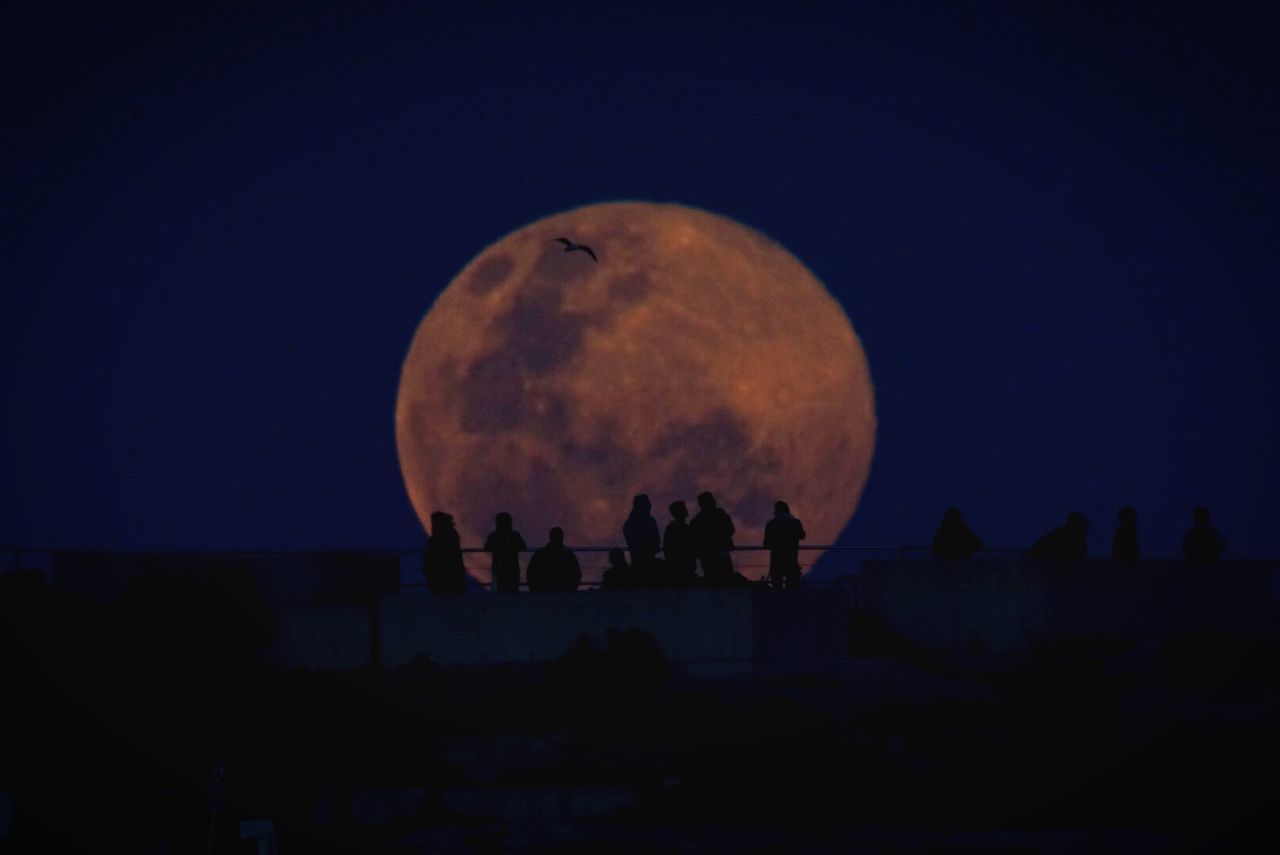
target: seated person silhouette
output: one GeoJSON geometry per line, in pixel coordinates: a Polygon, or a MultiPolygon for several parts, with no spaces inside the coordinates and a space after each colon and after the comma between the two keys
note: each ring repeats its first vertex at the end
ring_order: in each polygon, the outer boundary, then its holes
{"type": "Polygon", "coordinates": [[[513,529],[513,521],[510,513],[500,512],[495,517],[495,530],[487,536],[484,549],[492,555],[492,580],[493,590],[500,592],[517,592],[519,588],[520,574],[519,553],[527,549],[527,545],[519,532],[513,529]]]}
{"type": "Polygon", "coordinates": [[[1113,560],[1131,564],[1136,564],[1140,559],[1139,543],[1137,526],[1138,520],[1135,508],[1126,506],[1119,509],[1117,516],[1118,523],[1112,539],[1111,556],[1113,560]]]}
{"type": "Polygon", "coordinates": [[[564,544],[564,532],[560,527],[550,529],[547,544],[535,552],[528,563],[527,574],[528,585],[531,591],[576,591],[581,581],[581,569],[577,558],[564,544]]]}
{"type": "Polygon", "coordinates": [[[733,583],[734,570],[730,553],[734,548],[732,537],[735,532],[735,527],[728,513],[717,506],[714,496],[709,492],[703,492],[698,497],[699,511],[690,522],[690,526],[695,552],[702,567],[704,582],[713,586],[733,583]]]}
{"type": "Polygon", "coordinates": [[[1031,555],[1036,558],[1060,562],[1084,560],[1087,553],[1087,522],[1083,514],[1072,512],[1068,516],[1064,525],[1056,528],[1039,539],[1032,548],[1031,555]]]}
{"type": "Polygon", "coordinates": [[[668,506],[672,519],[665,528],[662,547],[665,558],[668,584],[675,586],[691,585],[696,575],[696,559],[690,526],[687,522],[688,511],[684,501],[674,501],[668,506]]]}
{"type": "Polygon", "coordinates": [[[609,550],[608,557],[608,567],[605,571],[602,578],[602,588],[606,590],[624,590],[636,587],[636,581],[632,567],[628,565],[624,550],[619,547],[614,547],[609,550]]]}
{"type": "Polygon", "coordinates": [[[969,528],[960,511],[954,506],[947,509],[935,534],[929,550],[932,557],[948,561],[962,561],[970,559],[984,547],[983,541],[969,528]]]}
{"type": "Polygon", "coordinates": [[[770,551],[769,578],[772,585],[776,588],[794,588],[800,586],[801,570],[798,555],[800,543],[807,536],[800,520],[791,514],[788,504],[780,500],[775,503],[774,517],[766,524],[764,531],[763,546],[770,551]]]}
{"type": "Polygon", "coordinates": [[[466,587],[466,572],[461,551],[460,538],[451,515],[442,511],[436,511],[431,514],[431,533],[424,550],[423,573],[428,592],[434,594],[463,593],[466,587]]]}
{"type": "Polygon", "coordinates": [[[1193,509],[1193,527],[1186,532],[1182,544],[1182,552],[1187,561],[1198,564],[1209,564],[1217,562],[1226,548],[1226,541],[1212,524],[1210,512],[1205,506],[1198,506],[1193,509]]]}
{"type": "Polygon", "coordinates": [[[646,494],[638,494],[633,499],[633,507],[623,527],[624,538],[631,557],[631,565],[636,578],[652,574],[656,555],[661,548],[661,544],[658,526],[651,512],[651,502],[646,494]]]}

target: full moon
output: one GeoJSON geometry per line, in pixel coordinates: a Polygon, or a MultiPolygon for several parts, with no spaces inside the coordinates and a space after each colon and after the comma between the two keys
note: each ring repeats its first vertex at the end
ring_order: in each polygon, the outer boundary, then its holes
{"type": "MultiPolygon", "coordinates": [[[[569,546],[622,546],[622,528],[635,494],[648,493],[661,529],[668,523],[667,504],[682,499],[695,514],[697,494],[708,489],[736,523],[736,546],[759,546],[775,501],[784,499],[807,528],[807,544],[831,544],[856,509],[872,462],[876,425],[873,390],[865,354],[845,312],[817,278],[783,247],[757,231],[724,217],[681,205],[620,202],[579,207],[520,227],[480,252],[439,295],[417,329],[402,368],[395,417],[399,461],[410,500],[424,527],[436,509],[453,514],[465,547],[481,547],[498,511],[510,512],[531,548],[543,545],[550,527],[561,526],[569,546]],[[599,260],[555,242],[559,236],[591,248],[599,260]]],[[[734,557],[737,569],[750,578],[760,578],[768,557],[745,552],[734,557]]],[[[473,576],[488,580],[488,559],[466,561],[473,576]]],[[[600,578],[600,562],[583,561],[584,579],[600,578]]]]}

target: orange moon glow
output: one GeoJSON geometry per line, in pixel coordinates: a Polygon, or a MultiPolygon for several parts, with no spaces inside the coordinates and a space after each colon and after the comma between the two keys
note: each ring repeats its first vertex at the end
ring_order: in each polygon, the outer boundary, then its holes
{"type": "MultiPolygon", "coordinates": [[[[435,509],[453,513],[465,547],[481,546],[497,511],[509,511],[531,547],[542,546],[552,525],[564,528],[570,546],[622,545],[622,527],[635,493],[649,494],[660,529],[668,523],[667,504],[681,498],[695,514],[697,493],[709,489],[736,522],[738,546],[758,546],[775,501],[783,498],[806,526],[809,544],[832,544],[853,514],[868,476],[875,438],[874,396],[865,354],[845,312],[810,271],[776,242],[730,219],[681,205],[622,202],[586,206],[540,219],[505,236],[476,256],[441,293],[417,329],[402,369],[396,409],[396,436],[401,469],[411,502],[424,527],[435,509]],[[600,261],[555,242],[561,236],[593,248],[600,261]]],[[[761,556],[740,555],[735,561],[746,576],[759,577],[761,556]]],[[[488,560],[467,560],[474,575],[487,580],[488,560]]],[[[584,560],[584,578],[598,577],[597,564],[584,560]]]]}

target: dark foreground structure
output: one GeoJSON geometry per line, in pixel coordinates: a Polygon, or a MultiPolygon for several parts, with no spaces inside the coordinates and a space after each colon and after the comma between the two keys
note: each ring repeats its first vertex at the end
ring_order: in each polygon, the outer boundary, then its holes
{"type": "Polygon", "coordinates": [[[0,767],[0,851],[242,852],[279,850],[312,852],[790,850],[890,851],[1121,852],[1229,850],[1269,830],[1280,750],[1274,565],[1236,561],[1198,568],[1178,562],[869,561],[851,577],[824,587],[443,596],[399,592],[392,562],[381,556],[117,557],[76,555],[55,559],[50,573],[0,575],[6,753],[0,767]]]}

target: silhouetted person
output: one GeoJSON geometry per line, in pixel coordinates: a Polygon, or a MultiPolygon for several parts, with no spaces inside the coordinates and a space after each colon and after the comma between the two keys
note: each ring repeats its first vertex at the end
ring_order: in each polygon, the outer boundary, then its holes
{"type": "Polygon", "coordinates": [[[959,509],[953,506],[947,509],[935,534],[929,551],[933,557],[949,561],[958,561],[967,560],[983,549],[984,543],[968,526],[959,509]]]}
{"type": "Polygon", "coordinates": [[[431,513],[431,533],[425,548],[423,567],[423,572],[428,592],[435,594],[464,592],[466,585],[466,572],[463,560],[459,536],[451,515],[441,511],[431,513]]]}
{"type": "Polygon", "coordinates": [[[1210,564],[1218,561],[1226,547],[1225,539],[1212,524],[1209,510],[1205,507],[1199,505],[1193,509],[1193,527],[1186,532],[1182,544],[1182,552],[1187,561],[1200,564],[1210,564]]]}
{"type": "Polygon", "coordinates": [[[661,544],[658,526],[651,512],[651,504],[647,495],[639,494],[634,497],[632,510],[623,527],[624,538],[631,556],[631,565],[636,575],[651,574],[657,553],[661,548],[661,544]]]}
{"type": "Polygon", "coordinates": [[[609,590],[621,590],[635,587],[636,582],[632,567],[628,565],[624,550],[618,547],[613,547],[608,554],[608,567],[602,576],[602,588],[609,590]]]}
{"type": "Polygon", "coordinates": [[[1068,515],[1066,522],[1039,539],[1033,547],[1031,553],[1033,557],[1056,561],[1072,561],[1083,560],[1087,553],[1087,522],[1083,514],[1073,512],[1068,515]]]}
{"type": "Polygon", "coordinates": [[[519,532],[513,529],[513,521],[510,513],[502,512],[495,516],[495,530],[488,535],[484,547],[492,556],[492,573],[494,590],[501,592],[517,592],[519,588],[520,567],[519,560],[519,553],[528,547],[519,532]]]}
{"type": "Polygon", "coordinates": [[[801,575],[798,557],[800,541],[804,540],[806,535],[801,521],[792,515],[786,501],[776,501],[774,516],[766,525],[764,531],[763,546],[770,551],[769,577],[774,587],[798,587],[801,575]]]}
{"type": "Polygon", "coordinates": [[[579,563],[576,557],[564,544],[564,531],[557,527],[550,530],[548,543],[534,553],[529,562],[527,570],[527,581],[531,591],[575,591],[581,581],[581,572],[579,563]]]}
{"type": "Polygon", "coordinates": [[[1138,520],[1135,508],[1127,506],[1121,508],[1117,515],[1118,523],[1112,539],[1111,556],[1113,560],[1134,564],[1140,560],[1140,554],[1137,524],[1138,520]]]}
{"type": "Polygon", "coordinates": [[[709,492],[703,492],[698,497],[699,510],[690,523],[695,552],[702,567],[704,581],[715,584],[727,584],[732,580],[733,572],[732,560],[729,553],[735,548],[732,539],[735,528],[727,512],[717,506],[714,496],[709,492]]]}
{"type": "Polygon", "coordinates": [[[673,520],[664,528],[663,547],[669,582],[676,585],[687,584],[696,577],[696,558],[691,528],[687,522],[688,511],[684,501],[674,501],[668,507],[673,520]]]}

